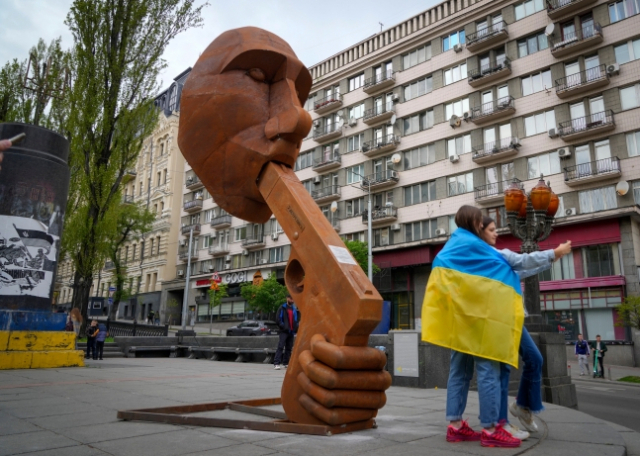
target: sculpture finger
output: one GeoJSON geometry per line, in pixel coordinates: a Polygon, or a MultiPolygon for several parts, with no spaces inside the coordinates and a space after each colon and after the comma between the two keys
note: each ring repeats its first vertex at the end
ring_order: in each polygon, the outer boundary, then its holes
{"type": "Polygon", "coordinates": [[[306,350],[300,354],[299,359],[302,368],[306,375],[315,383],[327,389],[333,390],[337,389],[358,390],[381,391],[388,389],[391,384],[391,377],[389,373],[385,371],[337,371],[315,359],[310,351],[306,350]]]}
{"type": "Polygon", "coordinates": [[[306,393],[317,402],[327,408],[342,407],[372,409],[381,409],[386,403],[386,396],[384,392],[380,391],[333,390],[328,390],[314,383],[301,371],[298,376],[298,382],[306,393]]]}
{"type": "Polygon", "coordinates": [[[387,362],[386,356],[382,351],[369,347],[338,346],[327,342],[324,336],[320,334],[316,334],[311,338],[310,345],[313,356],[325,364],[335,369],[344,370],[382,370],[387,362]]]}
{"type": "Polygon", "coordinates": [[[302,394],[299,398],[301,405],[312,415],[316,418],[330,425],[335,426],[355,422],[368,420],[374,418],[377,414],[377,410],[362,409],[340,408],[329,409],[323,406],[306,394],[302,394]]]}

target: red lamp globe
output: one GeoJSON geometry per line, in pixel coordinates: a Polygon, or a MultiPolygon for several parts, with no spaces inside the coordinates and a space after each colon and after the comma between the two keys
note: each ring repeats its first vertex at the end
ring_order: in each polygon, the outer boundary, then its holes
{"type": "Polygon", "coordinates": [[[550,202],[547,209],[546,216],[550,217],[554,217],[559,207],[559,203],[560,201],[558,196],[552,191],[551,192],[550,202]]]}
{"type": "Polygon", "coordinates": [[[523,194],[524,198],[518,213],[518,218],[526,218],[527,212],[527,207],[528,199],[524,193],[523,194]]]}
{"type": "Polygon", "coordinates": [[[530,195],[532,205],[535,211],[547,211],[550,203],[551,197],[551,190],[546,184],[542,178],[541,178],[536,186],[531,190],[530,195]]]}
{"type": "Polygon", "coordinates": [[[505,194],[504,198],[505,208],[507,212],[519,212],[521,208],[523,203],[526,199],[525,195],[516,182],[512,182],[509,187],[505,190],[504,194],[505,194]]]}

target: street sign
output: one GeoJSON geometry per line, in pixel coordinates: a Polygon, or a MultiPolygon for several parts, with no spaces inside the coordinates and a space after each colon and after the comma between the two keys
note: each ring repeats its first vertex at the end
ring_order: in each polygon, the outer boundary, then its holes
{"type": "Polygon", "coordinates": [[[108,300],[108,305],[111,305],[109,306],[113,305],[113,298],[109,297],[108,300]]]}
{"type": "Polygon", "coordinates": [[[110,286],[109,289],[109,291],[114,292],[116,291],[116,287],[112,286],[110,286]]]}
{"type": "Polygon", "coordinates": [[[221,283],[222,281],[221,277],[216,273],[213,273],[212,277],[211,275],[211,280],[217,283],[221,283]]]}

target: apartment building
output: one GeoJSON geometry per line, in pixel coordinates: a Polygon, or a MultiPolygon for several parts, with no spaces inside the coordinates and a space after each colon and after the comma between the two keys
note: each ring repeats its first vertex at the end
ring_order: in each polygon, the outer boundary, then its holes
{"type": "MultiPolygon", "coordinates": [[[[120,252],[120,257],[125,267],[125,287],[131,295],[130,299],[120,303],[117,318],[142,321],[146,319],[150,311],[161,312],[161,283],[168,277],[172,279],[175,274],[175,267],[180,231],[180,211],[175,209],[181,204],[185,161],[177,145],[180,94],[190,68],[176,77],[170,87],[156,97],[155,104],[158,109],[158,124],[152,135],[146,138],[135,167],[127,171],[122,187],[123,204],[141,204],[157,215],[150,231],[124,245],[120,252]]],[[[105,298],[106,304],[115,287],[114,262],[108,261],[94,278],[90,295],[94,298],[105,298]]],[[[72,296],[73,265],[68,260],[60,265],[57,281],[60,285],[58,301],[62,307],[70,307],[72,296]]],[[[162,322],[166,322],[163,311],[162,322]]]]}
{"type": "MultiPolygon", "coordinates": [[[[516,178],[528,192],[543,174],[561,201],[553,232],[540,248],[550,248],[567,239],[573,240],[574,252],[541,276],[541,305],[547,321],[572,341],[580,331],[591,339],[598,333],[606,340],[628,341],[633,337],[625,328],[615,327],[616,307],[626,295],[639,293],[640,252],[640,120],[640,0],[603,1],[599,0],[449,0],[356,44],[310,68],[314,83],[306,108],[313,117],[313,128],[303,143],[296,167],[297,175],[343,238],[367,241],[367,200],[371,196],[374,262],[383,269],[373,281],[384,298],[392,302],[392,328],[420,328],[421,304],[433,259],[456,228],[453,217],[460,205],[475,204],[496,220],[501,230],[500,246],[518,250],[520,242],[508,234],[503,199],[505,186],[516,178]]],[[[259,271],[264,276],[275,272],[281,278],[290,245],[274,219],[263,225],[247,224],[219,210],[204,189],[195,187],[197,178],[186,165],[185,180],[194,184],[183,191],[182,225],[198,227],[192,252],[181,246],[173,285],[176,294],[181,280],[183,288],[188,255],[192,258],[190,306],[204,318],[207,311],[205,293],[210,273],[217,270],[230,285],[231,294],[215,318],[240,319],[247,312],[238,287],[259,271]]],[[[181,241],[186,244],[188,231],[183,231],[181,241]]]]}

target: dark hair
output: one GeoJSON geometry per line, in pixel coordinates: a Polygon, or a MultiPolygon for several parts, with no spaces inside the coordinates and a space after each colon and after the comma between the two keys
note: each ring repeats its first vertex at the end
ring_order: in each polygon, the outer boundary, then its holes
{"type": "Polygon", "coordinates": [[[483,230],[487,228],[491,223],[495,223],[495,220],[488,216],[483,216],[482,221],[483,226],[483,230]]]}
{"type": "Polygon", "coordinates": [[[576,334],[579,336],[583,334],[581,333],[576,334]]]}
{"type": "Polygon", "coordinates": [[[595,336],[597,337],[595,338],[601,337],[599,334],[595,336]]]}
{"type": "Polygon", "coordinates": [[[460,207],[455,216],[455,222],[458,227],[463,228],[477,235],[481,234],[477,232],[477,227],[482,221],[483,216],[481,210],[473,206],[468,205],[464,205],[460,207]]]}
{"type": "Polygon", "coordinates": [[[286,298],[292,298],[291,294],[287,293],[286,298]]]}

